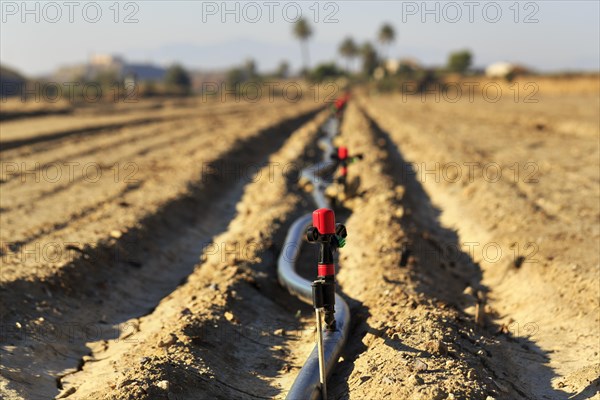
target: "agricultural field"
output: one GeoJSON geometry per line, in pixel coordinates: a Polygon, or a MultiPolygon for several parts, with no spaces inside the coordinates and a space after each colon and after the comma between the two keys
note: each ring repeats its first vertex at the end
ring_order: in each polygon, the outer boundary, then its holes
{"type": "MultiPolygon", "coordinates": [[[[286,234],[296,219],[317,208],[310,191],[319,189],[299,178],[302,170],[324,158],[319,142],[332,115],[330,104],[313,98],[297,101],[207,102],[191,97],[83,107],[33,107],[20,116],[18,107],[9,107],[1,121],[0,148],[1,299],[0,390],[3,399],[284,399],[315,344],[314,309],[280,286],[276,261],[285,248],[286,234]]],[[[349,336],[328,380],[329,399],[600,399],[600,201],[600,82],[596,75],[575,83],[549,79],[541,83],[533,103],[511,93],[493,102],[480,94],[451,101],[433,94],[381,93],[357,86],[339,117],[339,130],[332,143],[363,157],[348,166],[348,191],[332,182],[326,193],[335,199],[336,218],[347,226],[346,245],[336,258],[337,291],[350,307],[349,336]]],[[[316,277],[317,247],[302,245],[296,269],[310,281],[316,277]]]]}

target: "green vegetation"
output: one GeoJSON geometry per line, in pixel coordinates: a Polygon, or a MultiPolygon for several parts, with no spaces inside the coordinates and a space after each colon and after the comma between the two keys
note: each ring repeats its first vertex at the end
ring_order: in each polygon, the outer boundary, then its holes
{"type": "Polygon", "coordinates": [[[466,50],[461,50],[463,51],[459,51],[451,53],[448,60],[447,69],[449,72],[453,72],[463,74],[468,70],[471,65],[472,61],[472,55],[470,51],[466,50]]]}
{"type": "Polygon", "coordinates": [[[326,80],[331,80],[335,79],[339,77],[345,76],[345,72],[341,69],[334,63],[324,63],[319,65],[309,73],[309,79],[314,82],[322,82],[326,80]]]}
{"type": "Polygon", "coordinates": [[[395,41],[396,34],[394,29],[391,25],[386,23],[382,25],[378,34],[378,40],[385,49],[383,60],[387,59],[389,46],[395,41]]]}
{"type": "Polygon", "coordinates": [[[308,71],[309,67],[309,58],[308,45],[307,41],[313,33],[312,29],[308,23],[305,19],[301,18],[295,24],[293,29],[293,33],[296,38],[300,41],[301,45],[303,63],[303,67],[304,71],[308,71]]]}
{"type": "Polygon", "coordinates": [[[290,67],[288,62],[284,60],[282,61],[281,61],[276,71],[275,76],[275,77],[281,79],[287,79],[290,73],[290,67]]]}
{"type": "Polygon", "coordinates": [[[181,94],[186,95],[191,92],[192,81],[188,73],[182,66],[178,64],[173,64],[166,72],[165,79],[165,83],[168,89],[172,90],[177,94],[181,94]]]}
{"type": "Polygon", "coordinates": [[[226,79],[226,84],[232,89],[239,90],[240,85],[247,82],[257,82],[262,81],[262,77],[258,74],[257,70],[256,63],[253,59],[247,59],[242,67],[235,67],[231,69],[227,72],[226,79]]]}
{"type": "Polygon", "coordinates": [[[374,46],[370,42],[366,42],[361,46],[360,51],[362,58],[362,71],[364,75],[368,77],[372,76],[379,63],[378,58],[379,58],[374,46]]]}
{"type": "Polygon", "coordinates": [[[340,45],[338,50],[341,56],[347,59],[347,71],[350,72],[350,66],[352,62],[359,54],[359,48],[351,37],[347,37],[340,45]]]}

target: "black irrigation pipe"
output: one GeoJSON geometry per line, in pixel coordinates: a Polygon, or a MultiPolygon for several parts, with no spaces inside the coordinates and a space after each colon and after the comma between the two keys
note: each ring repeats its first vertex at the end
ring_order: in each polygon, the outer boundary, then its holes
{"type": "MultiPolygon", "coordinates": [[[[312,214],[306,214],[295,221],[288,232],[285,241],[282,252],[278,260],[278,276],[280,284],[302,300],[312,304],[312,294],[311,281],[305,279],[296,272],[295,265],[306,230],[312,224],[312,214]]],[[[323,161],[304,169],[301,173],[303,177],[311,181],[313,188],[312,195],[318,208],[331,208],[325,195],[326,183],[320,177],[331,170],[334,165],[328,158],[332,152],[333,148],[332,139],[338,133],[339,120],[333,116],[327,120],[323,126],[326,136],[318,142],[323,148],[323,161]]],[[[341,296],[336,293],[335,298],[336,309],[335,314],[336,330],[332,332],[324,330],[323,334],[324,338],[323,343],[326,375],[329,376],[335,365],[347,340],[349,332],[350,313],[348,306],[341,296]]],[[[318,350],[316,345],[298,375],[287,396],[286,400],[316,400],[321,396],[320,389],[318,350]]]]}

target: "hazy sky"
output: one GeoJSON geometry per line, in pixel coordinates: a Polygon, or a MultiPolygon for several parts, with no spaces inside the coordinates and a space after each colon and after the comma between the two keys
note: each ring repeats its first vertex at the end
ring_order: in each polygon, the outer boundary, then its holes
{"type": "Polygon", "coordinates": [[[300,46],[291,34],[292,24],[299,12],[312,24],[314,35],[309,42],[312,65],[320,61],[336,59],[338,43],[349,34],[359,42],[376,39],[376,33],[382,22],[388,22],[395,27],[398,37],[387,53],[393,57],[413,57],[426,64],[443,64],[451,50],[467,48],[474,52],[476,65],[483,66],[495,61],[517,61],[544,71],[574,69],[598,70],[600,61],[600,2],[596,0],[584,1],[458,1],[454,2],[390,1],[303,1],[291,2],[269,1],[244,2],[152,1],[76,1],[36,2],[1,1],[0,61],[30,75],[42,74],[62,65],[83,62],[93,53],[121,53],[128,61],[150,61],[163,64],[179,61],[192,68],[208,69],[224,67],[253,57],[262,71],[274,68],[281,59],[288,59],[294,67],[300,67],[300,46]]]}

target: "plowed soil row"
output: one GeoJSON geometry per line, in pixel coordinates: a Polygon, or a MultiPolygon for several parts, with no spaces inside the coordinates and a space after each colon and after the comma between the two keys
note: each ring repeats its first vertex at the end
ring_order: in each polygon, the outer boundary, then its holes
{"type": "Polygon", "coordinates": [[[149,312],[188,275],[213,236],[225,229],[245,186],[254,179],[253,174],[286,139],[291,131],[311,117],[318,108],[318,104],[306,102],[291,106],[285,103],[250,105],[247,110],[228,115],[215,115],[189,119],[184,123],[166,123],[157,127],[153,136],[137,129],[114,133],[122,138],[123,145],[110,139],[108,148],[94,138],[92,143],[77,139],[69,160],[81,163],[133,162],[137,167],[134,183],[121,180],[115,182],[113,176],[93,182],[84,179],[64,180],[52,188],[52,182],[11,181],[2,186],[12,186],[10,191],[2,190],[3,202],[6,193],[7,207],[2,214],[4,239],[10,240],[4,248],[2,264],[2,386],[8,397],[45,398],[60,391],[62,376],[80,368],[83,357],[91,351],[84,344],[134,334],[137,328],[134,319],[149,312]],[[35,207],[23,199],[30,191],[36,199],[35,207]],[[131,139],[139,134],[143,136],[143,140],[131,139]]]}
{"type": "MultiPolygon", "coordinates": [[[[295,218],[314,208],[310,196],[298,184],[298,171],[321,157],[315,147],[326,112],[315,114],[315,104],[297,106],[256,105],[252,113],[243,111],[162,122],[154,136],[141,126],[125,128],[118,136],[94,135],[90,144],[66,146],[67,154],[82,163],[103,161],[104,169],[133,159],[139,165],[138,184],[112,182],[113,175],[88,188],[86,178],[21,187],[21,176],[7,180],[1,186],[12,188],[2,215],[18,241],[6,250],[9,275],[3,284],[2,391],[6,398],[47,398],[48,394],[71,399],[282,399],[314,344],[313,311],[278,286],[275,265],[287,230],[295,218]],[[82,237],[100,245],[69,246],[73,260],[35,263],[18,258],[18,250],[41,240],[63,242],[82,237]],[[48,209],[46,214],[23,199],[27,195],[48,209]]],[[[343,196],[335,183],[328,192],[345,200],[335,214],[348,228],[347,243],[339,255],[338,288],[352,310],[351,333],[345,351],[329,381],[330,399],[581,399],[598,397],[598,248],[600,211],[595,201],[598,182],[597,111],[598,96],[545,95],[537,106],[503,101],[492,104],[481,101],[454,104],[387,97],[358,96],[347,108],[336,144],[348,146],[351,154],[363,153],[364,159],[349,166],[349,192],[343,196]]],[[[299,262],[306,277],[314,278],[315,246],[304,246],[299,262]]],[[[61,157],[38,147],[31,159],[50,165],[61,157]]],[[[28,157],[21,147],[18,157],[28,157]]]]}
{"type": "Polygon", "coordinates": [[[65,376],[62,380],[64,395],[69,398],[146,399],[175,398],[229,399],[248,398],[275,398],[290,384],[294,373],[312,347],[312,334],[304,330],[305,314],[311,314],[307,306],[295,301],[279,287],[276,277],[275,260],[280,250],[287,225],[308,206],[305,195],[297,187],[298,173],[310,160],[309,155],[326,114],[320,114],[317,118],[294,132],[279,151],[274,153],[256,181],[248,184],[236,207],[236,213],[224,232],[211,239],[214,246],[205,249],[202,258],[184,284],[164,299],[153,312],[137,320],[136,331],[130,340],[119,339],[89,344],[92,350],[79,372],[65,376]],[[285,173],[275,172],[269,175],[272,165],[292,165],[297,166],[285,173]]]}
{"type": "Polygon", "coordinates": [[[215,102],[206,102],[195,99],[190,100],[154,102],[150,101],[143,101],[138,103],[116,104],[86,108],[80,108],[68,115],[54,114],[32,118],[28,118],[3,122],[0,138],[0,151],[4,152],[10,150],[28,146],[27,152],[48,148],[49,143],[72,136],[87,136],[106,133],[106,130],[113,130],[129,126],[134,126],[179,119],[201,114],[232,112],[245,108],[242,103],[226,104],[215,102]]]}
{"type": "MultiPolygon", "coordinates": [[[[515,103],[512,99],[489,104],[479,97],[472,103],[465,100],[454,104],[436,101],[434,97],[404,101],[399,97],[362,98],[361,103],[370,116],[398,147],[404,167],[396,173],[410,183],[408,193],[421,193],[415,203],[415,218],[427,240],[437,241],[444,255],[439,267],[460,275],[466,292],[477,295],[480,307],[467,309],[486,329],[511,335],[499,335],[513,385],[527,399],[598,398],[599,353],[600,241],[598,192],[600,151],[598,147],[600,99],[597,94],[565,94],[542,96],[536,104],[515,103]],[[476,265],[475,269],[459,271],[451,263],[461,259],[461,253],[467,253],[476,265]]],[[[438,279],[441,288],[447,285],[438,279]]]]}

